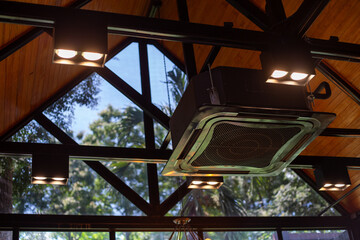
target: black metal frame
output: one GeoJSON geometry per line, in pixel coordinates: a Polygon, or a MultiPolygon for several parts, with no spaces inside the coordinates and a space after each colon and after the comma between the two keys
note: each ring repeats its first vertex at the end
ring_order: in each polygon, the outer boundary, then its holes
{"type": "MultiPolygon", "coordinates": [[[[0,60],[2,60],[41,34],[44,30],[53,28],[55,18],[68,14],[90,14],[96,17],[107,19],[109,33],[144,38],[145,39],[128,38],[109,53],[109,59],[134,41],[139,42],[140,63],[143,94],[140,94],[107,68],[95,69],[95,71],[144,110],[146,149],[138,149],[80,146],[53,123],[42,114],[45,109],[84,79],[94,72],[90,69],[86,70],[36,110],[0,138],[0,153],[26,155],[38,152],[66,151],[72,157],[83,160],[101,176],[145,213],[148,217],[107,217],[16,215],[0,214],[0,225],[5,229],[14,230],[14,239],[18,239],[19,228],[46,230],[57,229],[72,231],[76,229],[84,230],[83,226],[87,226],[86,230],[104,230],[110,232],[110,239],[115,239],[114,230],[137,231],[153,230],[158,231],[173,229],[172,218],[162,217],[190,191],[184,183],[169,197],[160,204],[156,167],[155,163],[165,162],[172,153],[163,147],[159,150],[155,149],[154,140],[153,118],[168,129],[169,117],[151,103],[146,45],[151,43],[156,47],[190,77],[196,74],[196,65],[192,43],[214,45],[201,70],[205,70],[207,63],[211,65],[222,46],[255,50],[266,50],[268,41],[275,41],[283,36],[278,34],[280,28],[291,29],[290,33],[302,38],[309,45],[313,58],[322,58],[350,61],[360,61],[360,45],[329,40],[311,39],[303,36],[330,0],[313,1],[305,0],[299,9],[293,16],[286,18],[281,0],[267,0],[266,15],[249,1],[227,0],[234,7],[266,32],[263,32],[190,23],[185,0],[178,0],[180,22],[160,19],[155,19],[117,14],[13,2],[0,2],[0,21],[32,25],[37,27],[11,43],[0,51],[0,60]],[[141,159],[148,164],[150,203],[148,203],[99,162],[87,160],[116,159],[132,158],[141,159]],[[18,143],[4,142],[32,119],[36,121],[63,143],[62,145],[18,143]],[[154,39],[177,41],[183,42],[185,61],[185,66],[154,39]]],[[[278,232],[285,229],[300,229],[341,228],[352,229],[353,235],[360,234],[353,229],[360,225],[359,219],[351,220],[347,217],[258,218],[240,217],[230,218],[194,217],[191,225],[201,231],[209,229],[215,231],[270,229],[278,232]]],[[[359,103],[359,91],[333,71],[329,65],[321,61],[317,67],[325,76],[332,80],[355,101],[359,103]]],[[[297,168],[312,168],[322,161],[324,157],[312,156],[299,156],[290,166],[312,186],[314,182],[297,168]]],[[[335,137],[360,136],[360,129],[326,129],[322,135],[335,137]]],[[[348,166],[359,167],[359,158],[341,158],[341,161],[348,166]]],[[[69,7],[79,8],[91,0],[78,0],[69,7]]],[[[324,192],[323,196],[330,204],[335,201],[324,192]]],[[[348,214],[344,209],[338,206],[338,210],[344,215],[348,214]]],[[[339,161],[339,158],[330,157],[334,161],[339,161]]]]}

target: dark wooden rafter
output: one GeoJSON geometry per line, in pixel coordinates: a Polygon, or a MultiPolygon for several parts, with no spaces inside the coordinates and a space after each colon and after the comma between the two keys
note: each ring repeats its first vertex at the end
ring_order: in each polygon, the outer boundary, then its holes
{"type": "MultiPolygon", "coordinates": [[[[35,27],[30,30],[18,38],[13,41],[9,44],[0,50],[0,61],[4,60],[6,58],[16,51],[24,46],[40,35],[45,31],[49,31],[50,29],[35,27]]],[[[77,0],[68,6],[68,8],[81,8],[93,0],[77,0]]]]}
{"type": "Polygon", "coordinates": [[[287,28],[287,32],[300,37],[303,37],[307,31],[325,7],[326,7],[330,0],[315,0],[317,1],[309,0],[304,0],[300,7],[299,8],[293,15],[288,18],[287,28]]]}
{"type": "Polygon", "coordinates": [[[269,23],[268,18],[265,13],[261,11],[261,10],[248,0],[225,0],[230,4],[236,9],[264,31],[268,31],[269,29],[269,23]]]}
{"type": "MultiPolygon", "coordinates": [[[[141,79],[142,95],[147,102],[151,102],[151,91],[149,70],[148,55],[147,46],[146,42],[139,41],[139,51],[140,67],[141,79]]],[[[159,190],[157,170],[156,164],[147,164],[147,174],[148,184],[149,198],[152,210],[150,214],[153,215],[158,215],[159,207],[160,207],[159,190]]],[[[145,139],[145,144],[147,149],[155,149],[154,123],[152,118],[145,112],[143,114],[144,119],[145,139]]]]}
{"type": "MultiPolygon", "coordinates": [[[[97,173],[107,182],[143,212],[148,215],[151,213],[151,208],[149,204],[133,190],[113,173],[100,162],[96,161],[83,161],[97,173]]],[[[64,144],[74,145],[78,145],[74,140],[65,133],[56,125],[43,114],[38,114],[40,115],[35,116],[35,120],[39,122],[43,127],[55,137],[64,144]]]]}
{"type": "Polygon", "coordinates": [[[266,12],[268,16],[269,20],[270,23],[271,21],[271,26],[282,24],[286,19],[286,15],[282,2],[282,0],[267,0],[266,3],[266,12]]]}
{"type": "MultiPolygon", "coordinates": [[[[193,45],[190,43],[186,43],[182,43],[185,66],[186,74],[188,78],[189,82],[191,78],[197,74],[196,62],[195,57],[193,45]]],[[[179,18],[180,21],[185,22],[189,22],[189,17],[188,13],[187,0],[177,0],[177,7],[179,18]]]]}

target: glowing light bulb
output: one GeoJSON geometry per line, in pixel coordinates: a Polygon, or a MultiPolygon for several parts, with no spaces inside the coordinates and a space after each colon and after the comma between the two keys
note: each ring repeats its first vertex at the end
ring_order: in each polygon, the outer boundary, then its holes
{"type": "Polygon", "coordinates": [[[309,75],[305,73],[293,72],[290,77],[291,77],[292,80],[302,80],[304,79],[309,75]]]}
{"type": "Polygon", "coordinates": [[[325,186],[323,187],[327,187],[325,188],[330,187],[333,185],[328,183],[323,185],[325,186]]]}
{"type": "Polygon", "coordinates": [[[84,58],[90,61],[94,61],[99,60],[102,56],[103,58],[103,54],[99,53],[89,52],[83,52],[82,55],[84,58]]]}
{"type": "Polygon", "coordinates": [[[286,71],[278,70],[274,70],[274,71],[271,76],[271,77],[276,78],[281,78],[288,74],[288,72],[286,71]]]}
{"type": "Polygon", "coordinates": [[[34,177],[34,179],[39,180],[45,180],[47,178],[45,177],[34,177]]]}
{"type": "Polygon", "coordinates": [[[219,183],[214,181],[210,181],[208,182],[207,183],[207,184],[212,185],[217,185],[219,183]]]}
{"type": "Polygon", "coordinates": [[[63,58],[68,59],[75,57],[77,55],[77,51],[72,50],[58,49],[54,51],[56,52],[56,53],[59,57],[63,58]]]}
{"type": "Polygon", "coordinates": [[[199,185],[203,183],[202,181],[198,181],[194,180],[196,181],[192,181],[192,184],[197,185],[199,185]]]}
{"type": "Polygon", "coordinates": [[[66,179],[64,178],[57,178],[55,177],[51,179],[58,181],[62,181],[66,179]]]}
{"type": "Polygon", "coordinates": [[[341,188],[345,186],[345,184],[335,184],[335,187],[341,188]]]}

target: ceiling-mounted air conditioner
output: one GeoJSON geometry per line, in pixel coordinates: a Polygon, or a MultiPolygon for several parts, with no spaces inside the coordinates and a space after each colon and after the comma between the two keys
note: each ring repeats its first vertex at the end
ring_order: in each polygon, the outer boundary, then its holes
{"type": "Polygon", "coordinates": [[[212,70],[211,74],[207,72],[197,75],[191,80],[170,121],[170,127],[174,151],[162,172],[165,176],[212,176],[235,175],[269,176],[277,174],[294,160],[309,143],[313,140],[332,122],[336,115],[332,113],[313,112],[307,97],[306,88],[283,85],[266,84],[264,73],[260,70],[219,67],[212,70]]]}

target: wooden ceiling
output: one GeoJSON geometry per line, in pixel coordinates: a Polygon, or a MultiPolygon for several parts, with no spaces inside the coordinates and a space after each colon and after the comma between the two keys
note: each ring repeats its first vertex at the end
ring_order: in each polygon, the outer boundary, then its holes
{"type": "MultiPolygon", "coordinates": [[[[86,67],[52,64],[52,37],[46,33],[43,34],[0,62],[0,132],[0,136],[8,131],[78,75],[87,69],[86,67]]],[[[326,7],[308,31],[307,36],[328,40],[330,36],[338,36],[340,41],[360,44],[360,0],[332,0],[326,7]]],[[[191,22],[222,26],[224,22],[233,22],[235,28],[240,28],[261,31],[258,27],[235,9],[224,0],[200,0],[188,1],[189,15],[191,22]]],[[[323,81],[329,82],[332,90],[332,96],[326,100],[316,100],[314,110],[324,112],[332,112],[337,114],[337,118],[330,126],[336,128],[355,128],[360,129],[360,106],[324,77],[321,73],[317,72],[316,77],[310,82],[313,90],[323,81]]],[[[360,138],[318,137],[301,155],[360,157],[360,138]]],[[[94,10],[134,15],[145,16],[150,5],[151,0],[137,0],[131,1],[121,0],[94,0],[82,8],[94,10]]],[[[259,52],[238,49],[222,48],[212,67],[221,66],[227,66],[253,68],[260,69],[259,52]]],[[[325,60],[332,68],[352,84],[355,88],[360,89],[360,63],[353,63],[341,61],[325,60]]],[[[0,23],[0,43],[1,49],[32,29],[31,27],[21,25],[0,23]]],[[[175,0],[164,0],[157,17],[167,19],[178,20],[175,0]]],[[[351,213],[360,211],[360,189],[340,203],[351,213]]],[[[200,69],[212,46],[194,45],[197,69],[200,69]]],[[[161,43],[176,56],[183,61],[182,43],[163,41],[161,43]]],[[[301,4],[302,0],[283,0],[284,5],[287,16],[292,15],[301,4]]],[[[29,0],[24,2],[62,6],[67,6],[73,2],[69,0],[29,0]]],[[[113,48],[125,39],[125,37],[110,35],[109,40],[109,49],[113,48]]],[[[350,170],[351,179],[353,187],[360,183],[360,173],[355,170],[350,170]]],[[[264,11],[265,7],[265,0],[255,0],[254,4],[264,11]]],[[[334,198],[340,197],[344,192],[330,193],[334,198]]],[[[306,170],[309,175],[313,177],[312,170],[306,170]]]]}

